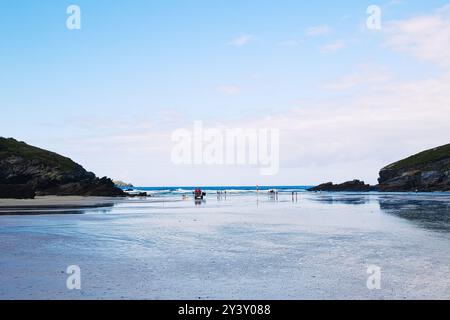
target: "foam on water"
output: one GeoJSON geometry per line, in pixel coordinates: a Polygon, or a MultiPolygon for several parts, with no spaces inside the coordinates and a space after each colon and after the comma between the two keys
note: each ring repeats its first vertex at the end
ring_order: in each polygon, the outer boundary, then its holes
{"type": "MultiPolygon", "coordinates": [[[[169,197],[181,195],[188,195],[192,194],[197,187],[135,187],[133,192],[146,192],[148,195],[165,197],[163,196],[169,197]]],[[[200,187],[201,190],[207,194],[211,195],[216,194],[219,192],[230,194],[256,194],[257,192],[256,186],[251,187],[249,186],[208,186],[206,187],[200,187]]],[[[280,193],[305,192],[311,186],[259,186],[259,192],[263,193],[272,190],[276,190],[280,193]]],[[[125,191],[128,188],[124,188],[125,191]]]]}

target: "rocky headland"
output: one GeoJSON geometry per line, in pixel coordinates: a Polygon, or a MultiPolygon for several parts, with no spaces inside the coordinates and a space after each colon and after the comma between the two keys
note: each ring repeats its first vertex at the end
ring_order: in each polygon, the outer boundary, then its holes
{"type": "Polygon", "coordinates": [[[124,191],[116,187],[112,180],[106,177],[98,178],[94,173],[86,171],[83,167],[68,158],[52,152],[38,148],[16,140],[12,138],[4,138],[0,137],[0,198],[25,199],[31,199],[37,196],[51,195],[64,196],[88,196],[111,197],[121,197],[126,196],[124,191]]]}
{"type": "Polygon", "coordinates": [[[355,180],[336,185],[330,182],[318,186],[308,190],[311,191],[350,192],[354,191],[361,192],[369,191],[392,192],[443,192],[450,191],[450,143],[433,149],[427,150],[389,165],[381,169],[379,173],[378,185],[374,186],[367,185],[363,182],[359,180],[355,180]]]}
{"type": "Polygon", "coordinates": [[[450,191],[450,143],[443,146],[428,150],[389,165],[382,169],[379,174],[378,185],[380,191],[384,191],[409,192],[413,191],[424,192],[450,191]]]}

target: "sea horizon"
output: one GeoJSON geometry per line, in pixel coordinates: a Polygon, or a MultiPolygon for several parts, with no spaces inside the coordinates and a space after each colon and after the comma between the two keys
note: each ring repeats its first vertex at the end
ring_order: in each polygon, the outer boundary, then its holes
{"type": "MultiPolygon", "coordinates": [[[[177,195],[190,194],[197,189],[200,189],[208,195],[215,195],[218,191],[222,192],[226,191],[230,194],[237,193],[235,194],[248,193],[263,193],[271,191],[275,191],[279,193],[306,192],[310,189],[316,187],[316,185],[281,185],[251,186],[239,186],[226,185],[222,186],[144,186],[120,187],[122,190],[127,191],[129,190],[147,192],[150,194],[158,195],[162,196],[166,194],[169,195],[177,195]]],[[[389,191],[385,192],[379,191],[350,191],[310,191],[310,193],[316,192],[320,193],[341,194],[366,194],[370,193],[381,194],[392,194],[415,195],[427,195],[432,196],[449,195],[449,192],[442,191],[428,192],[404,191],[389,191]]]]}
{"type": "MultiPolygon", "coordinates": [[[[270,185],[252,186],[244,185],[240,186],[230,185],[212,185],[186,186],[180,185],[182,186],[133,186],[133,188],[143,190],[175,190],[179,189],[194,190],[197,188],[204,190],[255,190],[253,191],[260,190],[265,191],[274,189],[281,190],[285,191],[290,189],[295,190],[305,190],[314,187],[314,185],[270,185]]],[[[121,187],[122,189],[126,189],[128,187],[121,187]]]]}

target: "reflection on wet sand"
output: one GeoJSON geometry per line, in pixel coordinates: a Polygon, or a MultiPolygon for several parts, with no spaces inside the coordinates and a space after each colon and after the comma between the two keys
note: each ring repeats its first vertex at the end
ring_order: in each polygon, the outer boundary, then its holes
{"type": "Polygon", "coordinates": [[[403,218],[413,222],[419,226],[434,231],[441,231],[450,232],[450,204],[447,197],[437,197],[433,198],[429,197],[424,197],[423,199],[415,197],[413,198],[406,196],[387,195],[379,197],[379,202],[380,208],[383,212],[403,218]]]}
{"type": "Polygon", "coordinates": [[[83,207],[60,206],[38,207],[10,208],[4,207],[0,209],[0,216],[16,216],[25,215],[29,216],[46,215],[80,215],[88,213],[92,213],[103,214],[111,212],[115,205],[113,203],[109,203],[101,206],[83,207]]]}
{"type": "Polygon", "coordinates": [[[445,195],[409,194],[365,194],[332,193],[328,194],[315,194],[307,199],[316,202],[331,205],[335,204],[358,205],[363,205],[367,204],[371,201],[379,203],[380,210],[385,213],[399,217],[414,222],[417,226],[425,228],[429,230],[450,232],[450,204],[449,197],[445,195]]]}
{"type": "Polygon", "coordinates": [[[206,203],[206,201],[204,200],[199,199],[195,199],[195,205],[197,206],[201,206],[201,205],[206,203]]]}
{"type": "Polygon", "coordinates": [[[311,198],[310,200],[326,204],[330,204],[330,205],[339,203],[353,205],[360,205],[367,204],[370,200],[369,196],[368,195],[356,194],[327,194],[325,195],[319,195],[311,198]]]}

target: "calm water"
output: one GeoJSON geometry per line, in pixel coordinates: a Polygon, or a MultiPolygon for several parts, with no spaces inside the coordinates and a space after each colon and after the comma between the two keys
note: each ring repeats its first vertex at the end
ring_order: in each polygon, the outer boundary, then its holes
{"type": "Polygon", "coordinates": [[[450,299],[450,194],[355,194],[309,193],[300,190],[298,197],[293,199],[290,189],[280,190],[278,197],[270,197],[264,190],[258,195],[251,190],[228,192],[226,197],[217,197],[215,189],[210,190],[205,202],[195,203],[192,199],[183,201],[181,194],[189,194],[190,190],[175,189],[160,195],[156,189],[154,199],[121,201],[111,208],[87,210],[77,215],[0,216],[0,298],[71,299],[284,299],[450,299]],[[67,290],[65,269],[70,265],[78,265],[81,269],[82,290],[67,290]],[[381,268],[381,290],[367,289],[367,267],[373,264],[381,268]]]}

